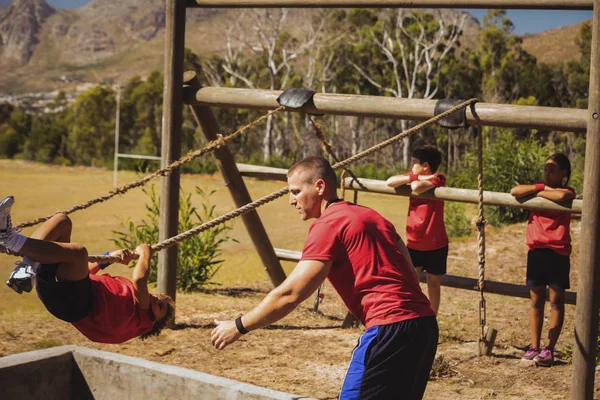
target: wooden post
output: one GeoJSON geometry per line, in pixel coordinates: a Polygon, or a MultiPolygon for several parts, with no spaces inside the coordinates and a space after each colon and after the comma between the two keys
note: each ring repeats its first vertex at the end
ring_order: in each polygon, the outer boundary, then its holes
{"type": "Polygon", "coordinates": [[[411,8],[464,8],[487,9],[544,9],[567,10],[592,10],[592,0],[188,0],[188,7],[229,8],[276,8],[280,7],[291,8],[411,8]]]}
{"type": "MultiPolygon", "coordinates": [[[[250,237],[274,286],[278,286],[285,280],[286,276],[258,214],[255,210],[241,216],[250,237]]],[[[226,145],[212,152],[237,208],[250,203],[252,199],[238,170],[233,156],[226,145]]],[[[211,108],[204,106],[191,106],[192,113],[199,124],[208,140],[215,140],[220,130],[218,122],[211,108]]],[[[184,83],[190,86],[193,90],[197,90],[200,85],[196,75],[193,71],[187,71],[184,77],[184,83]]]]}
{"type": "MultiPolygon", "coordinates": [[[[165,55],[163,105],[161,164],[163,168],[181,157],[182,100],[182,82],[184,51],[185,19],[186,12],[185,0],[166,0],[165,55]]],[[[165,177],[161,177],[160,204],[160,219],[159,240],[162,241],[178,234],[179,191],[180,187],[180,170],[175,170],[165,177]]],[[[158,292],[167,294],[175,300],[177,272],[177,246],[173,246],[160,252],[158,256],[158,292]]]]}
{"type": "Polygon", "coordinates": [[[578,299],[576,310],[574,354],[572,376],[571,394],[570,398],[574,400],[591,400],[594,396],[595,363],[598,329],[599,296],[597,289],[600,284],[600,127],[599,117],[600,113],[600,46],[600,0],[594,0],[594,6],[593,17],[590,78],[584,180],[584,200],[581,225],[580,246],[579,278],[577,287],[578,299]]]}
{"type": "MultiPolygon", "coordinates": [[[[412,99],[378,96],[329,93],[317,93],[312,98],[313,102],[299,109],[290,109],[286,111],[314,114],[359,116],[374,118],[387,118],[423,121],[433,117],[436,100],[412,99]]],[[[479,103],[475,105],[477,119],[468,107],[465,112],[468,124],[477,124],[483,126],[512,127],[557,130],[571,132],[585,132],[587,125],[587,110],[554,107],[526,106],[507,104],[479,103]]],[[[240,88],[212,87],[204,87],[195,93],[195,98],[188,99],[188,104],[217,107],[226,107],[267,110],[279,107],[277,99],[284,91],[240,88]]]]}

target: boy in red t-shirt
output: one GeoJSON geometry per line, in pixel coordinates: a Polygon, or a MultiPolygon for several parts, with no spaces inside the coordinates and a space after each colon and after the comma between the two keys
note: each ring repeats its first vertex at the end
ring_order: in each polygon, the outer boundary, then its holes
{"type": "MultiPolygon", "coordinates": [[[[440,200],[435,200],[420,198],[410,198],[408,214],[406,225],[407,247],[414,265],[420,276],[421,270],[427,271],[427,282],[429,299],[433,309],[437,314],[439,309],[441,290],[441,276],[447,273],[448,239],[444,222],[444,202],[440,200]]],[[[386,182],[387,185],[394,188],[404,185],[410,185],[413,193],[420,194],[437,187],[445,186],[446,177],[436,172],[442,161],[441,152],[434,146],[426,145],[415,149],[412,153],[412,171],[402,175],[391,176],[386,182]]]]}
{"type": "MultiPolygon", "coordinates": [[[[528,249],[526,283],[530,290],[531,301],[530,316],[531,342],[530,347],[522,359],[535,361],[538,365],[550,367],[553,363],[553,352],[561,331],[564,319],[564,302],[565,292],[570,286],[570,261],[571,247],[570,226],[571,214],[566,212],[546,211],[536,211],[532,209],[526,231],[526,238],[528,249]],[[541,333],[543,325],[547,285],[549,289],[549,298],[551,309],[548,343],[544,349],[540,349],[541,333]]],[[[544,170],[544,182],[513,187],[510,192],[514,197],[534,196],[541,197],[558,202],[568,201],[576,196],[573,188],[566,186],[570,178],[571,166],[567,156],[561,153],[555,153],[546,160],[544,170]]]]}
{"type": "MultiPolygon", "coordinates": [[[[157,334],[172,321],[174,313],[173,302],[168,296],[150,294],[148,290],[149,264],[151,249],[148,244],[141,245],[135,250],[139,257],[131,280],[119,276],[113,277],[107,274],[96,275],[99,270],[106,268],[109,264],[89,263],[87,249],[78,243],[70,243],[72,222],[65,214],[55,214],[29,237],[18,234],[12,226],[10,212],[15,198],[9,196],[0,201],[0,248],[24,256],[10,276],[6,284],[18,293],[32,291],[34,280],[38,296],[49,312],[56,317],[72,324],[91,341],[103,343],[121,343],[139,336],[143,339],[157,334]]],[[[135,255],[127,249],[104,254],[120,257],[123,264],[128,264],[135,255]]]]}

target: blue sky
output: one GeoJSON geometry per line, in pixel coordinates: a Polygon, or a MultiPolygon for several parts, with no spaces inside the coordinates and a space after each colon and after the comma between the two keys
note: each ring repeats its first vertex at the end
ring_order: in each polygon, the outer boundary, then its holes
{"type": "MultiPolygon", "coordinates": [[[[592,18],[592,11],[555,11],[533,10],[508,10],[507,15],[513,22],[515,26],[515,34],[536,33],[542,31],[576,23],[592,18]]],[[[76,8],[86,4],[90,0],[47,0],[50,4],[56,8],[76,8]]],[[[481,21],[486,10],[468,10],[464,9],[472,14],[481,21]]],[[[10,4],[12,0],[0,0],[0,5],[10,4]]]]}

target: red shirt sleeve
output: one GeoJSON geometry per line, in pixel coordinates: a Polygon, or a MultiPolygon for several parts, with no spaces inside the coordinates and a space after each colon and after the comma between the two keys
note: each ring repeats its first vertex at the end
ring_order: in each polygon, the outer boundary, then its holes
{"type": "Polygon", "coordinates": [[[436,187],[440,187],[445,186],[446,182],[446,179],[444,175],[438,174],[436,173],[429,181],[435,185],[436,187]]]}
{"type": "Polygon", "coordinates": [[[333,261],[338,250],[339,246],[339,241],[336,234],[334,232],[327,224],[317,221],[311,225],[302,253],[301,261],[306,260],[333,261]]]}

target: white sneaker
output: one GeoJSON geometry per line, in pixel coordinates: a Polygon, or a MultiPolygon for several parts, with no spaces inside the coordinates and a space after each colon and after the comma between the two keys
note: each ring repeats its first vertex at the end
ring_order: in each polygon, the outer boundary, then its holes
{"type": "Polygon", "coordinates": [[[0,245],[5,244],[13,236],[14,232],[13,228],[10,214],[11,208],[14,203],[14,196],[8,196],[0,201],[0,245]]]}
{"type": "Polygon", "coordinates": [[[20,294],[24,291],[29,292],[32,290],[34,283],[37,268],[39,264],[34,262],[29,262],[25,259],[17,262],[17,266],[12,272],[6,284],[12,289],[16,292],[20,294]]]}

